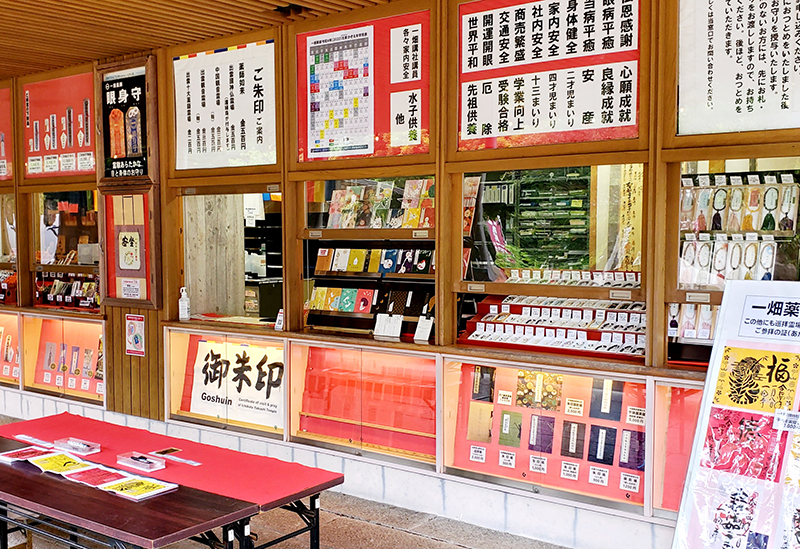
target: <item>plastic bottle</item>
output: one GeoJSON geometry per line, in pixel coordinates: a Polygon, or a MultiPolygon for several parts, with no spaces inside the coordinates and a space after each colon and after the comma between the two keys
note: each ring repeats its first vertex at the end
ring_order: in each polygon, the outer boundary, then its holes
{"type": "Polygon", "coordinates": [[[190,318],[190,300],[187,294],[186,287],[181,287],[180,290],[181,297],[179,299],[179,321],[188,321],[190,318]]]}

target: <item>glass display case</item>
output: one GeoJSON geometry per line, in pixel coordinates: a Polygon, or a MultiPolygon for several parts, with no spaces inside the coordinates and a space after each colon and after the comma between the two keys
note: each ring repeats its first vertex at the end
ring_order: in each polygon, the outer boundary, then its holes
{"type": "Polygon", "coordinates": [[[646,385],[644,380],[598,374],[594,376],[525,366],[472,363],[446,359],[444,365],[444,464],[447,472],[475,478],[482,478],[528,490],[597,502],[601,500],[616,508],[640,513],[645,500],[646,450],[646,385]]]}
{"type": "Polygon", "coordinates": [[[24,344],[22,348],[24,375],[23,383],[25,388],[58,395],[65,395],[84,400],[103,403],[105,388],[104,348],[103,341],[103,321],[65,319],[22,314],[22,325],[24,344]]]}
{"type": "Polygon", "coordinates": [[[726,282],[732,280],[800,280],[800,246],[797,235],[798,196],[800,192],[800,158],[785,158],[731,159],[683,162],[670,165],[670,203],[675,205],[668,245],[672,249],[673,267],[668,271],[667,316],[668,359],[673,365],[702,366],[707,364],[713,343],[715,321],[726,282]]]}
{"type": "Polygon", "coordinates": [[[16,204],[14,192],[0,193],[0,211],[2,211],[2,226],[0,226],[0,304],[11,305],[16,305],[18,301],[17,285],[17,237],[16,204]]]}
{"type": "Polygon", "coordinates": [[[642,203],[644,164],[624,164],[464,174],[463,182],[463,279],[469,281],[637,288],[641,285],[642,241],[642,203]]]}
{"type": "Polygon", "coordinates": [[[293,342],[291,346],[291,439],[321,445],[331,445],[360,453],[375,453],[429,463],[435,463],[436,447],[436,360],[430,354],[389,352],[380,349],[309,345],[293,342]]]}
{"type": "Polygon", "coordinates": [[[34,242],[34,304],[38,306],[80,310],[94,312],[99,310],[100,292],[99,262],[100,254],[98,235],[97,191],[73,191],[33,194],[35,219],[34,242]]]}
{"type": "Polygon", "coordinates": [[[265,185],[264,193],[183,196],[184,226],[193,228],[184,232],[184,281],[191,303],[192,318],[196,320],[229,322],[273,327],[283,304],[282,198],[278,185],[265,185]]]}
{"type": "Polygon", "coordinates": [[[169,412],[173,418],[191,421],[208,422],[280,435],[283,431],[285,408],[285,365],[283,340],[169,328],[167,332],[169,379],[169,412]]]}
{"type": "Polygon", "coordinates": [[[397,177],[368,179],[311,181],[305,183],[306,222],[304,253],[304,278],[306,282],[305,324],[310,330],[339,332],[372,336],[378,338],[402,339],[428,342],[434,338],[436,252],[435,248],[436,198],[434,177],[397,177]]]}
{"type": "Polygon", "coordinates": [[[19,316],[17,313],[0,313],[0,350],[0,383],[7,383],[13,386],[18,386],[21,372],[20,359],[19,316]]]}

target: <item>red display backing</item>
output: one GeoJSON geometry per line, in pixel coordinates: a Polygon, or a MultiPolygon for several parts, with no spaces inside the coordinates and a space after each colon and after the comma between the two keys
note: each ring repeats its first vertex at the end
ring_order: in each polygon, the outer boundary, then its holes
{"type": "Polygon", "coordinates": [[[13,176],[13,149],[11,106],[11,88],[0,88],[0,162],[5,161],[6,168],[5,175],[2,175],[2,169],[0,169],[0,180],[10,180],[13,176]]]}
{"type": "Polygon", "coordinates": [[[0,379],[14,382],[18,382],[19,378],[20,367],[18,327],[19,317],[15,314],[0,314],[0,379]]]}
{"type": "MultiPolygon", "coordinates": [[[[114,195],[105,195],[105,219],[106,259],[106,285],[108,297],[115,298],[122,297],[117,294],[117,268],[119,260],[117,253],[117,236],[115,232],[115,214],[113,202],[114,195]]],[[[148,221],[150,219],[148,194],[141,194],[143,202],[143,209],[145,216],[145,224],[133,226],[129,225],[119,226],[124,230],[143,230],[144,238],[140,245],[140,256],[143,260],[144,266],[144,277],[146,281],[146,292],[140,299],[150,299],[151,294],[150,259],[150,225],[148,221]]]]}
{"type": "Polygon", "coordinates": [[[309,351],[300,427],[302,431],[393,449],[403,450],[435,456],[435,362],[430,359],[407,356],[392,356],[380,353],[312,347],[309,351]]]}
{"type": "MultiPolygon", "coordinates": [[[[457,45],[458,51],[458,130],[459,134],[458,151],[464,151],[508,148],[541,145],[598,141],[635,138],[639,136],[638,125],[594,130],[580,130],[505,136],[487,138],[461,139],[461,125],[463,101],[461,84],[493,78],[510,77],[551,71],[627,61],[638,61],[640,57],[639,50],[613,53],[513,66],[505,68],[462,73],[462,21],[469,14],[529,3],[529,0],[483,0],[474,2],[466,2],[459,5],[459,40],[457,45]]],[[[638,122],[640,97],[637,92],[635,114],[638,122]]],[[[602,5],[598,4],[597,22],[600,22],[602,5]]]]}
{"type": "Polygon", "coordinates": [[[95,160],[94,155],[96,134],[94,130],[95,119],[94,106],[94,75],[90,72],[82,74],[28,84],[23,87],[24,113],[25,126],[23,143],[26,161],[26,178],[32,178],[89,174],[95,174],[95,160]],[[57,155],[57,170],[47,171],[47,163],[43,157],[57,155]],[[31,158],[38,158],[42,160],[41,172],[31,173],[31,158]],[[91,156],[91,168],[88,164],[81,169],[81,154],[87,159],[91,156]],[[48,132],[51,119],[56,121],[55,132],[48,132]],[[46,145],[45,136],[49,134],[55,136],[55,146],[50,136],[46,145]],[[66,160],[68,168],[71,161],[73,169],[63,169],[66,160]]]}
{"type": "Polygon", "coordinates": [[[499,391],[507,391],[516,398],[518,370],[510,368],[497,368],[493,396],[492,413],[490,442],[480,442],[468,440],[469,415],[475,365],[465,364],[462,367],[453,464],[457,468],[521,481],[611,500],[640,504],[644,501],[644,472],[618,466],[623,429],[630,431],[644,431],[642,427],[625,423],[627,407],[645,408],[645,384],[624,383],[621,405],[621,422],[590,417],[590,407],[594,378],[586,376],[563,375],[563,386],[558,411],[541,410],[519,406],[498,404],[499,391]],[[591,425],[616,429],[616,440],[612,466],[587,460],[591,425]],[[552,448],[552,454],[527,449],[532,415],[555,418],[552,448]],[[561,452],[564,421],[585,424],[585,440],[579,445],[582,449],[583,458],[562,456],[561,452]],[[519,448],[499,444],[503,411],[522,413],[522,419],[519,448]],[[590,466],[609,470],[607,486],[589,483],[590,466]],[[639,477],[639,492],[619,489],[622,473],[639,477]],[[561,478],[561,462],[579,463],[578,480],[561,478]],[[529,466],[530,456],[547,458],[547,473],[532,472],[529,466]],[[570,415],[565,413],[567,399],[583,400],[582,415],[570,415]],[[515,452],[515,468],[499,466],[500,451],[515,452]],[[471,446],[485,447],[485,463],[470,460],[471,446]]]}
{"type": "Polygon", "coordinates": [[[678,511],[679,509],[693,444],[696,426],[701,405],[703,391],[699,389],[687,389],[672,387],[666,445],[666,454],[664,468],[662,501],[660,507],[664,509],[678,511]]]}
{"type": "Polygon", "coordinates": [[[373,26],[373,65],[371,69],[373,74],[374,152],[370,155],[338,155],[330,159],[397,156],[429,153],[430,146],[430,11],[412,13],[310,32],[297,35],[297,112],[298,162],[325,160],[320,158],[308,158],[308,148],[309,78],[306,46],[309,38],[317,35],[369,26],[373,26]],[[421,24],[421,55],[420,62],[421,76],[419,80],[391,84],[391,29],[416,24],[421,24]],[[390,93],[407,91],[421,89],[420,124],[421,144],[398,147],[391,147],[391,118],[396,115],[390,110],[390,93]]]}
{"type": "Polygon", "coordinates": [[[42,319],[35,373],[35,381],[37,385],[51,387],[60,391],[67,389],[83,393],[92,398],[102,395],[103,387],[98,391],[98,384],[103,383],[103,379],[97,380],[96,373],[99,351],[99,343],[102,332],[102,324],[88,324],[84,322],[55,319],[42,319]],[[90,377],[84,374],[84,366],[87,350],[91,351],[91,358],[89,364],[90,377]],[[78,349],[77,366],[80,371],[79,375],[73,375],[74,349],[78,349]],[[65,363],[61,363],[62,347],[64,351],[65,363]],[[63,376],[59,385],[59,376],[63,376]],[[51,368],[52,363],[55,367],[51,368]]]}
{"type": "Polygon", "coordinates": [[[142,430],[111,424],[66,413],[35,420],[0,426],[0,436],[11,438],[19,434],[25,434],[46,441],[52,441],[69,436],[102,444],[102,451],[83,459],[138,474],[142,472],[117,465],[116,455],[133,451],[147,453],[171,447],[180,448],[176,457],[201,462],[199,467],[167,460],[166,469],[146,473],[149,477],[257,504],[266,509],[290,502],[342,483],[345,478],[341,474],[266,457],[247,454],[157,434],[142,430]]]}

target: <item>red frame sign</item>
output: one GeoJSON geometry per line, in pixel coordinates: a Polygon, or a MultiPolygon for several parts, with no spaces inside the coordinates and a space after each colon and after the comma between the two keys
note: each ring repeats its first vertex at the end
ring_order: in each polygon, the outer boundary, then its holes
{"type": "Polygon", "coordinates": [[[0,180],[10,180],[13,176],[13,150],[11,104],[11,88],[0,88],[0,180]]]}
{"type": "Polygon", "coordinates": [[[429,153],[430,147],[430,11],[426,10],[297,35],[298,161],[397,156],[429,153]],[[313,51],[316,61],[309,65],[313,51]],[[362,54],[357,64],[353,63],[362,54]]]}
{"type": "Polygon", "coordinates": [[[150,206],[148,193],[133,193],[129,195],[104,195],[105,200],[106,290],[108,298],[143,300],[151,300],[150,222],[150,206]],[[122,264],[126,265],[126,270],[120,269],[122,264]],[[120,249],[122,245],[127,245],[127,249],[120,249]]]}
{"type": "Polygon", "coordinates": [[[94,90],[94,75],[90,72],[82,74],[27,84],[23,86],[24,109],[24,139],[26,166],[25,178],[35,178],[95,174],[95,151],[97,135],[95,131],[94,90]]]}
{"type": "Polygon", "coordinates": [[[640,50],[640,0],[540,0],[522,3],[518,0],[485,0],[459,4],[458,79],[458,151],[464,151],[633,138],[638,138],[640,50]],[[588,25],[594,34],[585,34],[588,25]]]}

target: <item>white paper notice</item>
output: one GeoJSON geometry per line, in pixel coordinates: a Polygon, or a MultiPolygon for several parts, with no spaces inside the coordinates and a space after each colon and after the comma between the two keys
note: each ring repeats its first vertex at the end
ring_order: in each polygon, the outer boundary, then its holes
{"type": "Polygon", "coordinates": [[[609,471],[608,469],[592,466],[590,466],[589,471],[589,483],[598,485],[607,486],[609,478],[609,471]]]}
{"type": "Polygon", "coordinates": [[[176,170],[276,164],[275,95],[274,42],[270,40],[211,52],[201,52],[194,56],[181,56],[173,59],[175,90],[176,128],[176,170]]]}
{"type": "Polygon", "coordinates": [[[583,400],[571,398],[567,398],[566,400],[564,413],[568,415],[579,416],[583,416],[584,404],[583,400]]]}
{"type": "Polygon", "coordinates": [[[577,463],[563,461],[561,469],[561,478],[578,481],[579,472],[579,464],[577,463]]]}
{"type": "Polygon", "coordinates": [[[515,459],[516,455],[514,452],[504,451],[501,450],[499,453],[499,466],[504,467],[511,468],[515,468],[515,459]]]}
{"type": "Polygon", "coordinates": [[[634,425],[645,426],[646,414],[646,409],[644,408],[630,406],[627,408],[626,419],[626,423],[634,425]]]}
{"type": "Polygon", "coordinates": [[[124,299],[142,299],[141,283],[141,279],[131,279],[123,278],[119,280],[121,288],[121,297],[124,299]]]}
{"type": "Polygon", "coordinates": [[[530,458],[530,462],[529,467],[530,471],[543,474],[547,474],[547,458],[540,456],[535,456],[531,455],[530,458]]]}
{"type": "Polygon", "coordinates": [[[680,0],[678,134],[694,134],[794,128],[800,126],[800,61],[797,54],[797,45],[800,40],[800,16],[796,0],[739,0],[732,2],[680,0]]]}
{"type": "Polygon", "coordinates": [[[498,404],[503,405],[512,405],[513,401],[513,394],[511,391],[499,390],[498,393],[498,404]]]}
{"type": "Polygon", "coordinates": [[[421,24],[415,24],[391,29],[390,41],[391,45],[391,84],[421,80],[421,67],[420,63],[422,54],[421,32],[422,28],[421,24]]]}
{"type": "Polygon", "coordinates": [[[405,91],[390,93],[391,147],[417,145],[421,144],[420,122],[421,118],[421,100],[422,94],[420,89],[405,91]]]}
{"type": "Polygon", "coordinates": [[[309,84],[308,105],[308,158],[327,158],[354,155],[368,155],[374,152],[373,59],[373,26],[367,26],[312,36],[307,39],[308,80],[309,84]]]}
{"type": "Polygon", "coordinates": [[[625,491],[634,492],[638,493],[640,484],[640,476],[627,473],[621,473],[620,482],[620,489],[625,491]]]}

